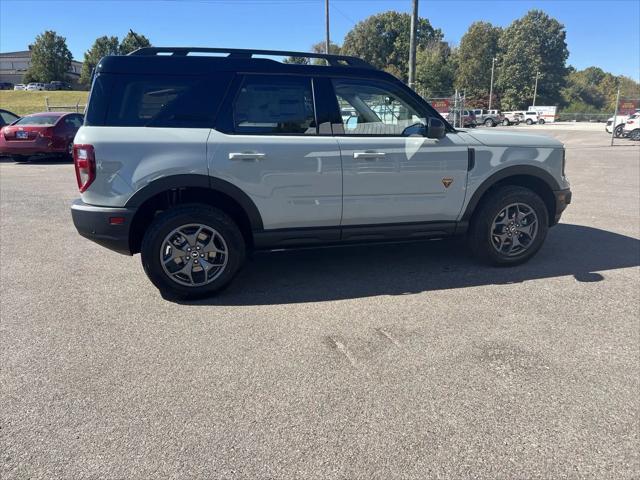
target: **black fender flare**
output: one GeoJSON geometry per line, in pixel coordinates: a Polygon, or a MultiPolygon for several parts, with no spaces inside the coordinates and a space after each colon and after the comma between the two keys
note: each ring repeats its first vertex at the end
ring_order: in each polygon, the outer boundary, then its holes
{"type": "Polygon", "coordinates": [[[463,215],[460,221],[468,222],[482,197],[488,190],[499,182],[509,177],[522,176],[533,177],[544,182],[552,192],[560,190],[561,187],[552,175],[542,168],[529,165],[517,165],[504,168],[493,174],[483,181],[473,194],[467,205],[463,215]]]}
{"type": "Polygon", "coordinates": [[[151,182],[141,189],[136,192],[127,202],[125,207],[135,209],[151,198],[163,192],[177,189],[193,187],[198,188],[207,188],[221,193],[229,197],[239,204],[246,214],[251,225],[252,231],[258,231],[263,230],[263,222],[258,209],[250,197],[238,187],[227,181],[217,178],[199,174],[179,174],[159,178],[151,182]]]}

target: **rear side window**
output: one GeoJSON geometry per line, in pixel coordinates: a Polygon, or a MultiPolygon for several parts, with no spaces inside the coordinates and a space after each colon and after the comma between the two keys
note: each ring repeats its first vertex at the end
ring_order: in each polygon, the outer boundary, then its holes
{"type": "Polygon", "coordinates": [[[311,79],[303,77],[290,77],[275,75],[247,75],[244,80],[235,99],[233,110],[234,129],[235,133],[256,134],[282,134],[313,135],[317,134],[311,79]]]}
{"type": "Polygon", "coordinates": [[[92,90],[86,124],[91,125],[118,126],[137,126],[179,128],[212,128],[217,111],[233,74],[226,72],[209,76],[149,75],[125,75],[107,74],[97,77],[92,90]]]}
{"type": "Polygon", "coordinates": [[[80,128],[81,125],[82,127],[83,120],[82,116],[78,115],[70,115],[66,117],[65,118],[65,124],[73,128],[80,128]]]}

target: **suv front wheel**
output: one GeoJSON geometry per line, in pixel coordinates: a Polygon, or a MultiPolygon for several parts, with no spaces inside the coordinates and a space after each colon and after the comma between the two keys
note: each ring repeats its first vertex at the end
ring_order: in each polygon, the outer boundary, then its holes
{"type": "Polygon", "coordinates": [[[245,255],[245,241],[236,223],[222,211],[205,205],[183,205],[164,212],[157,216],[145,234],[141,248],[142,264],[147,275],[164,296],[182,299],[199,298],[211,295],[226,286],[232,279],[243,263],[245,255]]]}
{"type": "Polygon", "coordinates": [[[483,201],[472,220],[468,237],[472,251],[481,261],[498,266],[505,266],[521,264],[530,259],[542,246],[548,230],[548,213],[545,203],[536,193],[526,188],[517,186],[503,186],[492,192],[488,198],[483,201]]]}

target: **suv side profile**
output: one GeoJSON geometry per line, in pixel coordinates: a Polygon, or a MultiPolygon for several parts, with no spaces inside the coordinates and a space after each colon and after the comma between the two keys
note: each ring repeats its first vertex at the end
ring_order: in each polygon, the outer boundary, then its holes
{"type": "Polygon", "coordinates": [[[232,281],[249,250],[388,241],[419,240],[466,234],[472,251],[485,263],[508,266],[525,262],[539,250],[550,227],[556,224],[572,197],[564,171],[564,145],[549,137],[508,132],[455,130],[429,104],[399,80],[355,57],[293,52],[205,48],[146,48],[123,56],[106,56],[97,65],[84,122],[74,140],[74,161],[81,198],[72,204],[72,217],[78,233],[104,246],[129,256],[139,252],[146,274],[163,295],[180,298],[209,296],[232,281]],[[303,65],[282,63],[259,55],[322,58],[328,65],[303,65]]]}
{"type": "Polygon", "coordinates": [[[494,127],[504,122],[504,116],[497,110],[474,109],[473,111],[475,115],[477,124],[482,124],[488,127],[494,127]]]}

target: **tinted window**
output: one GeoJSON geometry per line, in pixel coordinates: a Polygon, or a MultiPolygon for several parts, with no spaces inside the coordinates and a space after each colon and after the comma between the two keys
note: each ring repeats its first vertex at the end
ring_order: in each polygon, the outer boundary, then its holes
{"type": "Polygon", "coordinates": [[[7,125],[14,122],[14,121],[18,119],[18,117],[11,114],[7,112],[0,112],[0,125],[7,125]]]}
{"type": "Polygon", "coordinates": [[[93,85],[85,124],[90,125],[167,127],[180,128],[211,128],[218,109],[232,76],[231,72],[223,72],[209,76],[149,75],[123,75],[103,74],[96,77],[93,85]]]}
{"type": "Polygon", "coordinates": [[[397,86],[364,81],[343,79],[345,80],[332,80],[333,85],[340,109],[345,135],[368,135],[377,136],[383,135],[401,136],[407,127],[420,123],[426,124],[426,113],[418,111],[417,106],[407,99],[397,86]]]}
{"type": "Polygon", "coordinates": [[[263,134],[316,134],[316,126],[311,82],[310,78],[275,76],[259,76],[249,75],[244,80],[235,100],[233,109],[234,129],[236,133],[263,134]]]}
{"type": "Polygon", "coordinates": [[[73,128],[80,128],[82,125],[83,120],[81,116],[77,115],[71,115],[66,117],[65,118],[65,124],[73,128]]]}

